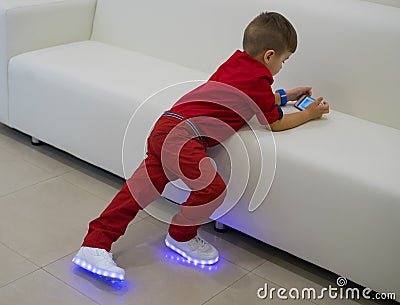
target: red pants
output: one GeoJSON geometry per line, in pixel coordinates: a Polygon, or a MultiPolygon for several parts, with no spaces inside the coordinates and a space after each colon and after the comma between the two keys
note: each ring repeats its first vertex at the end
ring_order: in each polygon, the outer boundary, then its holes
{"type": "Polygon", "coordinates": [[[186,202],[182,204],[180,210],[173,218],[169,228],[169,233],[176,241],[187,241],[196,236],[198,227],[208,220],[210,216],[223,201],[226,193],[226,185],[211,163],[206,151],[206,146],[196,135],[191,125],[183,119],[169,116],[162,116],[156,123],[147,141],[147,156],[134,173],[127,181],[119,192],[100,216],[89,223],[89,229],[82,246],[102,248],[110,252],[112,243],[125,233],[126,228],[139,211],[158,198],[169,181],[180,179],[192,190],[186,202]]]}

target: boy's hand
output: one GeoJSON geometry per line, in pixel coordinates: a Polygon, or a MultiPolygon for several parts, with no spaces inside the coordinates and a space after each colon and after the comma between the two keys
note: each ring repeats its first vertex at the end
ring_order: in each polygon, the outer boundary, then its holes
{"type": "Polygon", "coordinates": [[[322,97],[319,97],[316,101],[310,104],[304,111],[305,111],[309,114],[310,118],[310,119],[314,119],[321,118],[323,114],[325,114],[329,113],[329,105],[325,100],[324,102],[322,97]]]}
{"type": "Polygon", "coordinates": [[[319,118],[324,114],[329,113],[329,104],[324,101],[322,97],[319,97],[316,101],[312,103],[303,111],[296,112],[287,114],[284,114],[282,118],[269,125],[269,128],[273,131],[280,131],[285,130],[296,127],[308,121],[319,118]]]}
{"type": "Polygon", "coordinates": [[[312,96],[312,87],[300,87],[289,90],[286,90],[286,94],[289,101],[294,101],[298,99],[303,95],[304,95],[312,96]]]}

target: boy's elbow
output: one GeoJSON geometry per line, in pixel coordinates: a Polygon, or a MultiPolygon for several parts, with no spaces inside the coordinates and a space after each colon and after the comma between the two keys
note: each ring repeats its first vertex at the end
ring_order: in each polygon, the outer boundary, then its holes
{"type": "Polygon", "coordinates": [[[280,131],[283,130],[281,125],[281,120],[278,120],[273,123],[268,125],[267,128],[274,132],[280,131]]]}

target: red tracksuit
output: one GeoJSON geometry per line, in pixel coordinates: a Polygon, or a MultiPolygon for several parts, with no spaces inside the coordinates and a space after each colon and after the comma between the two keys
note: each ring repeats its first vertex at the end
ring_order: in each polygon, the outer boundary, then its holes
{"type": "Polygon", "coordinates": [[[180,179],[192,190],[187,200],[181,206],[179,213],[174,216],[168,232],[176,241],[187,241],[196,236],[198,227],[208,220],[210,216],[223,201],[226,193],[226,185],[211,163],[206,151],[207,147],[220,143],[242,127],[255,114],[262,125],[274,122],[282,117],[282,111],[275,103],[275,97],[272,91],[273,76],[265,66],[244,52],[236,51],[227,61],[220,66],[207,83],[195,89],[184,96],[168,111],[162,115],[156,123],[147,141],[147,156],[124,186],[98,218],[90,222],[89,229],[82,246],[102,248],[110,252],[112,243],[125,233],[126,228],[140,209],[144,208],[159,197],[168,182],[180,179]]]}

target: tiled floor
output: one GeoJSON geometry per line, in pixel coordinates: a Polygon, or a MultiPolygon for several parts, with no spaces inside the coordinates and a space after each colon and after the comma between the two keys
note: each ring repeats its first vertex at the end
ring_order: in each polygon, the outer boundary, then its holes
{"type": "Polygon", "coordinates": [[[329,285],[335,286],[336,276],[332,274],[233,230],[223,234],[215,233],[210,223],[201,228],[202,235],[219,248],[222,258],[216,266],[201,269],[181,260],[163,245],[163,241],[167,226],[142,212],[129,227],[127,233],[114,245],[113,252],[117,263],[127,269],[127,280],[123,282],[112,282],[94,277],[73,265],[71,259],[79,248],[89,221],[100,213],[119,189],[123,180],[74,158],[47,145],[31,146],[29,137],[0,124],[0,305],[62,305],[110,304],[147,305],[156,304],[191,305],[313,304],[377,304],[367,300],[359,301],[323,299],[319,300],[283,300],[274,295],[274,299],[259,299],[256,292],[267,284],[269,288],[300,288],[304,287],[320,289],[329,285]]]}

